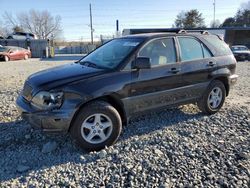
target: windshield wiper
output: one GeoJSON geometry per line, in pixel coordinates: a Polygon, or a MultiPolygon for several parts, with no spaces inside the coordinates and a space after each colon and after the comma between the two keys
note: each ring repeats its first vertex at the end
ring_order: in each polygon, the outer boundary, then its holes
{"type": "Polygon", "coordinates": [[[108,68],[100,66],[92,62],[88,61],[79,61],[80,64],[85,66],[99,69],[108,69],[108,68]]]}
{"type": "Polygon", "coordinates": [[[88,67],[99,68],[101,67],[97,67],[99,66],[94,63],[89,61],[83,61],[79,63],[82,65],[84,65],[88,67]]]}

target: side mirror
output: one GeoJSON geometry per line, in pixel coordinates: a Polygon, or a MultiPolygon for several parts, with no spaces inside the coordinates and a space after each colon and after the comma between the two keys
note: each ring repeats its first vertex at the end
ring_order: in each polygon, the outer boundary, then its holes
{"type": "Polygon", "coordinates": [[[132,65],[132,69],[149,69],[151,68],[150,59],[151,58],[145,57],[139,57],[137,58],[136,58],[132,65]]]}

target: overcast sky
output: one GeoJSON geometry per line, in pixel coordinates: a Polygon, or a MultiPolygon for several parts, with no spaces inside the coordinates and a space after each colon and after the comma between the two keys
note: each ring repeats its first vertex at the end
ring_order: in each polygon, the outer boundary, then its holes
{"type": "MultiPolygon", "coordinates": [[[[90,38],[89,17],[89,3],[92,3],[93,19],[93,28],[95,29],[94,36],[99,38],[100,34],[109,35],[115,33],[115,20],[119,18],[120,24],[120,30],[127,28],[161,28],[172,27],[176,16],[182,10],[198,9],[203,15],[205,19],[205,23],[209,26],[213,18],[213,0],[135,0],[94,0],[90,1],[82,0],[42,0],[38,1],[32,0],[0,0],[1,4],[0,8],[0,12],[8,11],[14,14],[32,9],[41,10],[48,10],[54,15],[60,15],[62,19],[63,35],[66,40],[79,40],[81,39],[86,40],[90,38]]],[[[223,22],[225,18],[236,15],[235,14],[243,2],[247,2],[247,0],[216,0],[216,18],[223,22]]]]}

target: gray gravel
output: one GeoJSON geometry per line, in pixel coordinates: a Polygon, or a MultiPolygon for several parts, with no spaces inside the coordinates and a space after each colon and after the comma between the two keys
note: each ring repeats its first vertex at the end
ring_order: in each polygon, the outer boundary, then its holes
{"type": "Polygon", "coordinates": [[[240,76],[239,82],[232,90],[222,110],[217,114],[210,116],[203,116],[195,105],[187,105],[135,118],[123,130],[121,137],[115,145],[98,152],[87,153],[75,146],[67,134],[45,134],[38,130],[34,130],[19,117],[15,105],[15,100],[27,76],[36,71],[72,61],[73,59],[61,62],[57,61],[52,62],[33,59],[28,61],[0,62],[0,157],[0,187],[48,187],[52,186],[67,187],[196,187],[250,187],[250,118],[249,114],[250,104],[250,63],[244,62],[239,63],[237,71],[240,76]]]}

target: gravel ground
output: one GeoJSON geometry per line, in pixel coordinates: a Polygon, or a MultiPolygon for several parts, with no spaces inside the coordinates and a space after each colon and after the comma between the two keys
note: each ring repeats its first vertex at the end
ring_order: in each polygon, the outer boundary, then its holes
{"type": "Polygon", "coordinates": [[[240,76],[238,83],[232,90],[224,106],[220,112],[211,116],[203,116],[195,105],[188,105],[135,118],[124,128],[121,136],[116,144],[99,152],[84,152],[72,143],[68,135],[64,134],[45,134],[38,130],[32,130],[29,125],[20,118],[15,106],[15,100],[27,76],[36,71],[73,61],[74,57],[64,57],[51,61],[42,61],[35,59],[25,61],[7,62],[0,62],[0,148],[0,187],[102,187],[250,187],[250,118],[249,114],[250,104],[250,62],[238,62],[237,72],[240,76]]]}

